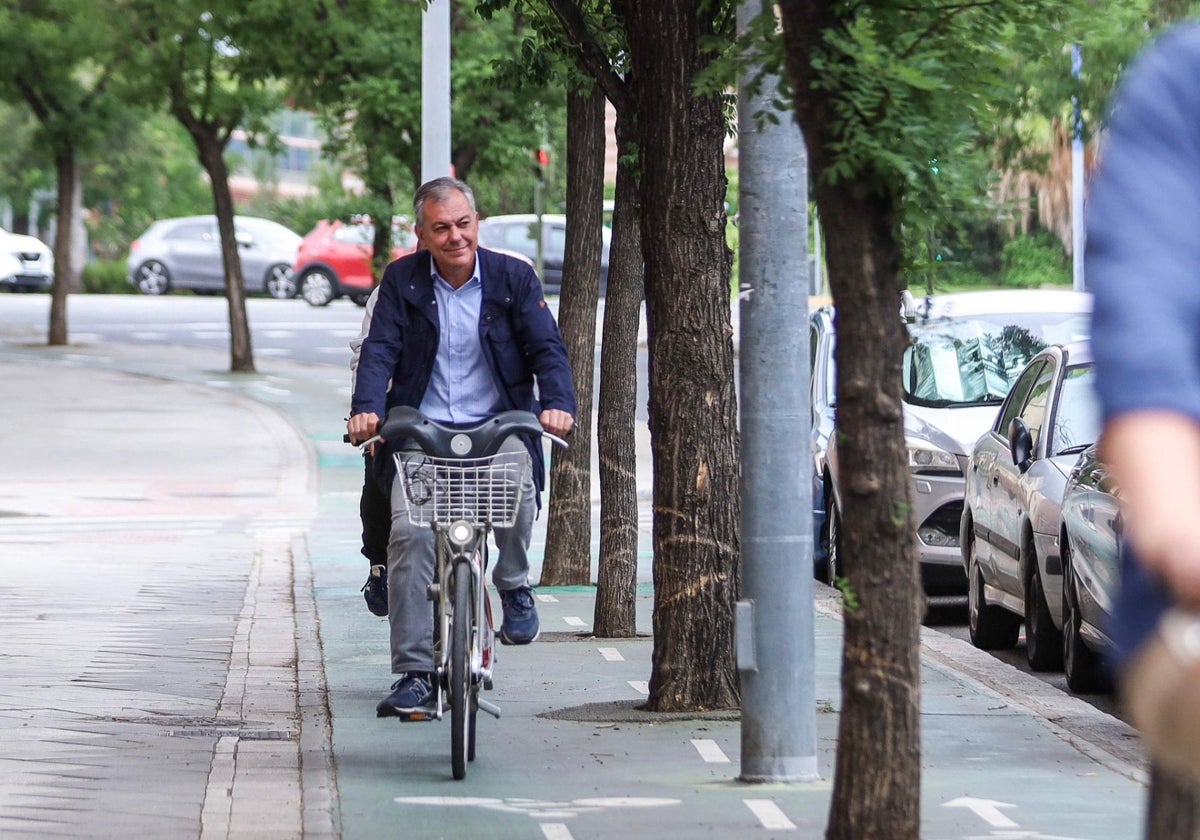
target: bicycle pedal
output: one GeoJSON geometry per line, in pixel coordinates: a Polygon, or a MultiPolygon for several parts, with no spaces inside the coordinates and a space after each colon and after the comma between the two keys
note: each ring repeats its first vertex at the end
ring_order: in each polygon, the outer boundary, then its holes
{"type": "Polygon", "coordinates": [[[425,722],[439,720],[435,712],[413,712],[401,715],[397,715],[398,719],[404,722],[425,722]]]}

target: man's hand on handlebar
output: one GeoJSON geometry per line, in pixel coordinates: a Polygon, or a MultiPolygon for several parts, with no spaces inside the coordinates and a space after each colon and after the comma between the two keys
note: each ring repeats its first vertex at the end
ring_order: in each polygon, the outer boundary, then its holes
{"type": "Polygon", "coordinates": [[[570,413],[555,409],[546,409],[541,412],[539,420],[545,431],[560,437],[565,437],[571,430],[574,424],[574,418],[570,413]]]}
{"type": "Polygon", "coordinates": [[[373,413],[360,413],[350,417],[347,422],[347,430],[351,443],[357,445],[373,437],[377,433],[379,425],[379,417],[373,413]]]}

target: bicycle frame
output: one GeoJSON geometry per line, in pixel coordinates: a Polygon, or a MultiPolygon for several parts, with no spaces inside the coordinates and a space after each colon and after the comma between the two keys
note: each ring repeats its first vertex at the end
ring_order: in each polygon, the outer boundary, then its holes
{"type": "Polygon", "coordinates": [[[405,514],[413,524],[430,526],[434,533],[434,577],[427,594],[435,605],[434,686],[436,697],[433,715],[417,714],[409,719],[442,719],[450,696],[452,774],[457,781],[465,777],[467,762],[475,758],[475,719],[479,708],[499,719],[500,708],[478,697],[480,688],[491,689],[496,640],[484,576],[487,568],[488,537],[494,527],[514,527],[531,466],[523,446],[514,451],[501,448],[512,435],[545,436],[565,447],[565,441],[544,432],[537,418],[529,412],[509,411],[470,428],[454,428],[433,422],[412,407],[391,408],[378,436],[367,444],[385,440],[407,440],[419,446],[425,456],[395,453],[397,471],[407,499],[405,514]]]}

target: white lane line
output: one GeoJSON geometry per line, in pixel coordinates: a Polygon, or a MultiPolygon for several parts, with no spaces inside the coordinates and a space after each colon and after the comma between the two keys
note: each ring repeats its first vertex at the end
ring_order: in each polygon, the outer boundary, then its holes
{"type": "Polygon", "coordinates": [[[641,694],[648,696],[649,692],[648,681],[642,681],[632,680],[627,682],[633,689],[641,694]]]}
{"type": "Polygon", "coordinates": [[[714,740],[708,739],[692,739],[691,742],[703,760],[708,763],[730,763],[730,760],[720,747],[714,740]]]}
{"type": "Polygon", "coordinates": [[[798,827],[786,816],[776,803],[770,800],[754,799],[747,799],[743,801],[759,821],[763,828],[774,830],[794,830],[798,827]]]}
{"type": "Polygon", "coordinates": [[[587,625],[583,619],[575,616],[565,616],[563,619],[566,624],[573,627],[586,627],[587,625]]]}
{"type": "Polygon", "coordinates": [[[602,657],[607,661],[624,661],[624,658],[620,651],[615,648],[609,647],[600,647],[598,650],[602,657]]]}
{"type": "Polygon", "coordinates": [[[544,594],[538,593],[536,596],[539,601],[546,603],[555,603],[559,600],[553,595],[549,594],[544,594]]]}
{"type": "Polygon", "coordinates": [[[541,823],[540,826],[545,840],[573,840],[573,836],[569,830],[568,825],[561,823],[541,823]]]}

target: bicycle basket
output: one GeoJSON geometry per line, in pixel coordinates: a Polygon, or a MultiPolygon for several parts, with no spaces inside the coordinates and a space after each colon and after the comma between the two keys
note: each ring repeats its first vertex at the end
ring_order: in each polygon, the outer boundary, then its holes
{"type": "Polygon", "coordinates": [[[459,520],[465,520],[473,524],[487,524],[493,527],[511,527],[515,522],[521,498],[521,487],[527,478],[530,467],[527,452],[500,452],[487,458],[449,459],[409,453],[396,453],[395,461],[407,499],[406,509],[410,524],[445,526],[459,520]]]}

